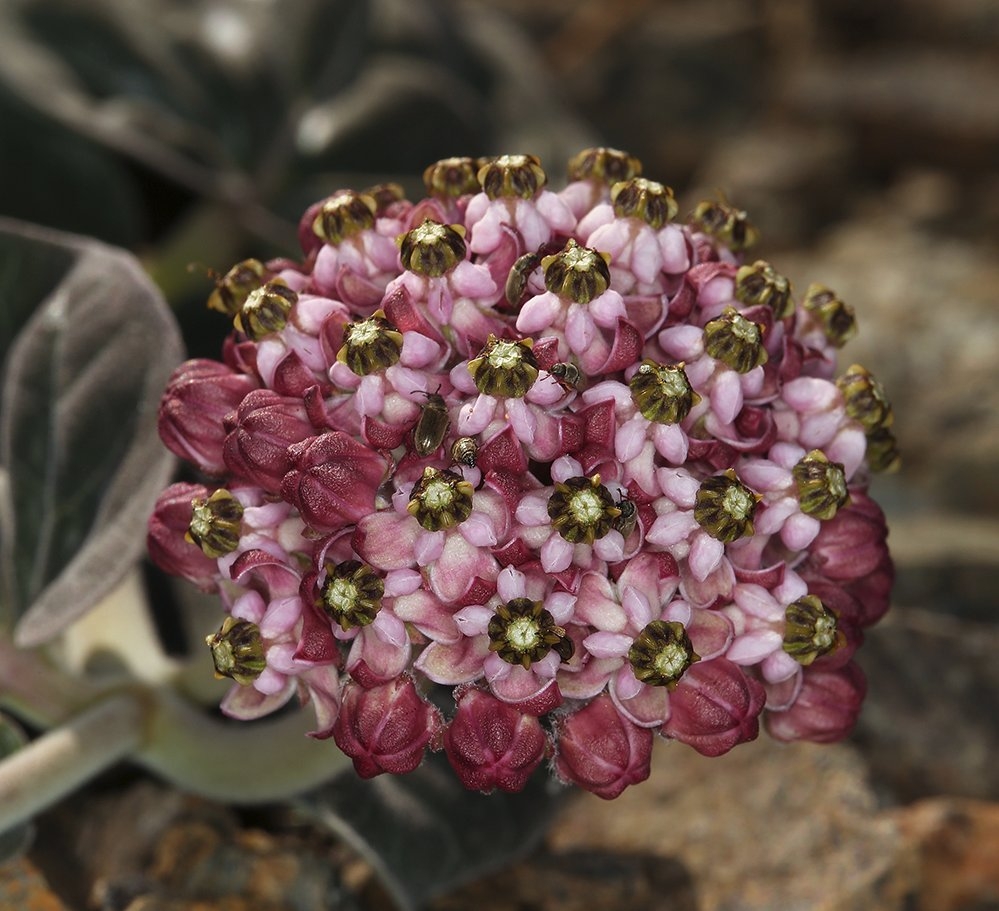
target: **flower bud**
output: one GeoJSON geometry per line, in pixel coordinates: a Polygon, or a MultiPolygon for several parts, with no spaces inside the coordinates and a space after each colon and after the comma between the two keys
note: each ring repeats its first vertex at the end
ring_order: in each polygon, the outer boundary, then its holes
{"type": "Polygon", "coordinates": [[[649,777],[653,736],[651,729],[638,727],[622,717],[607,694],[597,697],[583,708],[560,721],[557,730],[557,746],[555,769],[560,778],[584,788],[605,799],[614,799],[628,786],[642,781],[649,777]]]}
{"type": "Polygon", "coordinates": [[[670,717],[661,730],[664,735],[687,744],[703,755],[712,757],[722,755],[740,743],[754,740],[760,731],[758,717],[765,702],[765,690],[759,682],[743,673],[740,667],[724,658],[716,658],[691,666],[670,695],[670,717]]]}
{"type": "Polygon", "coordinates": [[[234,319],[235,327],[253,341],[259,341],[282,330],[286,325],[292,309],[297,301],[297,293],[290,288],[280,279],[273,279],[249,294],[234,319]]]}
{"type": "Polygon", "coordinates": [[[645,418],[655,423],[672,424],[681,422],[689,413],[692,407],[700,402],[701,398],[691,387],[682,362],[675,365],[662,365],[648,359],[643,361],[628,383],[634,403],[645,418]]]}
{"type": "Polygon", "coordinates": [[[438,711],[420,698],[412,681],[408,676],[403,676],[369,690],[351,681],[343,690],[341,709],[333,728],[333,737],[339,748],[352,759],[357,773],[363,778],[371,778],[383,772],[400,774],[412,771],[420,765],[426,748],[438,735],[442,726],[438,711]]]}
{"type": "Polygon", "coordinates": [[[886,540],[888,531],[884,516],[877,504],[861,491],[851,493],[851,500],[831,519],[822,523],[819,533],[809,547],[805,567],[835,581],[848,582],[861,579],[876,569],[882,562],[887,552],[886,540]]]}
{"type": "Polygon", "coordinates": [[[192,463],[207,474],[217,476],[225,473],[226,467],[223,457],[223,444],[226,432],[223,423],[224,416],[237,408],[247,394],[259,385],[252,377],[236,372],[220,362],[204,359],[194,359],[181,364],[171,376],[160,403],[158,417],[158,429],[162,441],[171,452],[192,463]]]}
{"type": "Polygon", "coordinates": [[[247,395],[239,405],[232,428],[225,440],[223,452],[226,467],[234,474],[259,486],[271,493],[278,493],[285,475],[291,467],[291,458],[288,453],[289,446],[314,436],[317,432],[308,418],[302,400],[280,395],[268,389],[258,389],[247,395]]]}
{"type": "Polygon", "coordinates": [[[737,479],[731,468],[723,474],[707,478],[701,483],[696,495],[694,514],[695,520],[711,536],[724,543],[730,543],[740,538],[754,533],[753,519],[758,502],[757,495],[737,479]]]}
{"type": "Polygon", "coordinates": [[[487,792],[497,789],[515,793],[523,789],[531,775],[544,758],[548,745],[548,739],[537,717],[522,713],[512,706],[479,689],[470,689],[458,698],[456,715],[444,733],[443,744],[450,763],[467,789],[487,792]]]}
{"type": "Polygon", "coordinates": [[[477,357],[468,362],[467,368],[480,392],[490,396],[523,397],[530,390],[538,376],[538,365],[533,352],[533,339],[516,340],[508,339],[499,339],[490,334],[484,347],[477,357]]]}
{"type": "Polygon", "coordinates": [[[697,205],[691,218],[694,227],[724,243],[733,252],[737,253],[755,245],[759,239],[759,231],[749,223],[747,213],[736,209],[725,203],[710,201],[704,201],[697,205]]]}
{"type": "Polygon", "coordinates": [[[590,248],[579,245],[575,240],[570,239],[562,251],[542,259],[541,263],[544,270],[545,284],[548,290],[567,300],[580,304],[586,304],[606,291],[610,284],[610,273],[608,263],[608,256],[590,248]]]}
{"type": "Polygon", "coordinates": [[[336,245],[366,229],[374,228],[377,204],[370,196],[350,191],[344,191],[324,201],[316,214],[311,227],[315,235],[328,244],[336,245]]]}
{"type": "Polygon", "coordinates": [[[147,548],[151,558],[158,567],[168,574],[182,576],[204,590],[212,590],[219,574],[216,561],[206,556],[199,547],[186,537],[191,519],[192,501],[198,499],[207,499],[210,490],[203,485],[187,483],[177,483],[168,487],[160,494],[148,523],[147,548]]]}
{"type": "Polygon", "coordinates": [[[281,485],[281,497],[297,508],[306,524],[316,531],[336,531],[374,511],[375,494],[388,472],[385,458],[341,431],[333,431],[292,445],[288,450],[294,466],[285,476],[281,485]]]}
{"type": "Polygon", "coordinates": [[[243,686],[251,685],[266,667],[263,640],[258,626],[251,622],[228,616],[216,633],[208,635],[205,640],[210,649],[217,678],[228,677],[243,686]]]}
{"type": "Polygon", "coordinates": [[[768,712],[765,721],[768,733],[776,739],[785,741],[804,740],[822,743],[836,742],[848,736],[856,723],[866,691],[866,678],[857,664],[852,662],[834,670],[818,666],[804,669],[801,692],[786,712],[768,712]]]}

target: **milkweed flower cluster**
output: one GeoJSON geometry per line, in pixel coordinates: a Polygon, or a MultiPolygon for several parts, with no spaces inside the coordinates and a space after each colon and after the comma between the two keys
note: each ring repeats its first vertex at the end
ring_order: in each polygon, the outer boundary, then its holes
{"type": "Polygon", "coordinates": [[[220,279],[208,303],[234,321],[220,361],[188,360],[171,377],[158,424],[165,445],[196,468],[200,481],[174,484],[162,494],[149,525],[149,550],[159,566],[219,595],[225,619],[208,641],[217,672],[233,680],[222,711],[246,720],[266,715],[296,697],[314,706],[317,738],[332,738],[364,777],[416,769],[427,749],[444,751],[462,783],[473,790],[519,790],[543,761],[559,777],[609,799],[647,776],[657,735],[714,757],[758,735],[761,722],[776,739],[832,741],[847,735],[858,715],[866,684],[853,658],[863,632],[887,610],[893,574],[883,514],[866,493],[870,475],[897,463],[889,404],[873,375],[856,364],[837,376],[836,351],[855,332],[854,311],[827,288],[813,284],[799,301],[773,266],[747,254],[757,237],[745,214],[722,202],[703,202],[682,222],[671,188],[641,176],[640,163],[624,152],[585,150],[570,162],[568,186],[556,193],[533,155],[444,159],[425,171],[426,198],[412,203],[395,184],[336,193],[307,210],[300,227],[302,262],[245,260],[220,279]]]}

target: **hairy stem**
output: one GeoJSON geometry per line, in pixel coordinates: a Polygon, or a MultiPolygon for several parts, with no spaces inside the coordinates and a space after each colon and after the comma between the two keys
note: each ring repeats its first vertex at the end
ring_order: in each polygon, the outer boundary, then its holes
{"type": "Polygon", "coordinates": [[[44,734],[0,763],[0,831],[5,831],[26,820],[70,793],[85,782],[135,750],[141,742],[143,705],[137,693],[123,692],[110,696],[58,727],[44,734]]]}

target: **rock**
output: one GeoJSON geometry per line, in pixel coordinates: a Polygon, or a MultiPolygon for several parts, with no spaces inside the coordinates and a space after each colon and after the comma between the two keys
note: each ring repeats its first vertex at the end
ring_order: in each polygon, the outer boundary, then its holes
{"type": "Polygon", "coordinates": [[[705,759],[678,744],[662,744],[655,754],[651,778],[608,803],[584,794],[570,805],[548,839],[552,852],[607,850],[657,856],[682,865],[690,874],[700,911],[771,911],[775,909],[902,911],[904,895],[914,887],[912,864],[897,824],[879,811],[860,756],[851,746],[781,745],[763,738],[717,759],[705,759]]]}
{"type": "Polygon", "coordinates": [[[987,911],[999,906],[999,804],[948,798],[924,800],[891,813],[904,837],[909,840],[917,855],[919,875],[918,898],[911,906],[912,911],[987,911]]]}

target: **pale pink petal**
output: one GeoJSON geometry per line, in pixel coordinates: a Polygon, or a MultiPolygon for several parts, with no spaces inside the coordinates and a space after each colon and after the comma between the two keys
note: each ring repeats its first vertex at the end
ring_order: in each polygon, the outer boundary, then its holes
{"type": "Polygon", "coordinates": [[[622,297],[616,290],[610,289],[595,298],[586,305],[595,323],[600,326],[607,329],[614,329],[617,325],[618,318],[627,318],[627,311],[622,297]]]}
{"type": "Polygon", "coordinates": [[[527,445],[533,443],[537,427],[537,419],[532,410],[522,398],[508,399],[506,405],[506,416],[518,439],[527,445]]]}
{"type": "Polygon", "coordinates": [[[784,608],[767,589],[753,583],[741,583],[735,587],[734,601],[744,613],[768,622],[777,622],[783,619],[784,613],[784,608]]]}
{"type": "Polygon", "coordinates": [[[490,547],[497,544],[496,532],[492,521],[489,516],[473,511],[469,517],[458,526],[459,533],[470,543],[478,547],[490,547]]]}
{"type": "Polygon", "coordinates": [[[686,460],[689,448],[687,433],[677,424],[657,424],[653,426],[652,434],[656,450],[669,462],[674,465],[682,465],[686,460]]]}
{"type": "Polygon", "coordinates": [[[761,671],[766,682],[772,684],[777,684],[792,678],[800,672],[801,665],[780,647],[762,661],[761,671]]]}
{"type": "Polygon", "coordinates": [[[375,568],[388,571],[411,568],[415,561],[414,549],[418,535],[422,530],[416,521],[407,515],[403,516],[391,511],[381,511],[362,518],[358,524],[357,542],[355,546],[359,554],[364,560],[375,568]]]}
{"type": "Polygon", "coordinates": [[[685,540],[698,526],[692,512],[684,510],[677,510],[657,518],[646,535],[646,539],[649,543],[664,547],[669,547],[685,540]]]}
{"type": "Polygon", "coordinates": [[[613,676],[610,681],[609,688],[615,692],[619,699],[625,700],[635,698],[646,687],[635,676],[630,664],[626,661],[613,676]]]}
{"type": "Polygon", "coordinates": [[[235,684],[227,693],[220,705],[220,709],[225,716],[241,720],[254,720],[272,713],[286,704],[296,691],[297,683],[292,679],[287,679],[283,688],[273,693],[266,694],[253,687],[235,684]]]}
{"type": "Polygon", "coordinates": [[[688,509],[692,509],[696,501],[696,496],[700,488],[700,482],[684,469],[665,468],[657,472],[657,479],[663,493],[679,506],[688,509]]]}
{"type": "Polygon", "coordinates": [[[300,619],[302,611],[301,597],[297,596],[276,599],[270,602],[266,612],[259,622],[260,632],[266,639],[274,639],[289,631],[300,619]]]}
{"type": "Polygon", "coordinates": [[[862,430],[850,425],[839,430],[833,439],[826,447],[826,455],[832,461],[842,464],[847,480],[851,480],[862,463],[866,452],[866,436],[862,430]]]}
{"type": "Polygon", "coordinates": [[[541,563],[546,573],[557,573],[566,569],[571,565],[574,552],[573,545],[567,541],[558,533],[552,533],[541,549],[541,563]]]}
{"type": "Polygon", "coordinates": [[[489,395],[479,394],[473,402],[463,405],[459,412],[457,423],[458,432],[465,436],[476,436],[487,427],[496,411],[496,399],[489,395]]]}
{"type": "Polygon", "coordinates": [[[453,618],[462,635],[469,637],[483,635],[487,632],[489,623],[495,614],[493,610],[483,605],[469,605],[455,612],[453,618]]]}
{"type": "Polygon", "coordinates": [[[687,270],[690,266],[690,262],[687,242],[682,228],[673,224],[668,224],[658,231],[658,239],[662,260],[662,271],[671,275],[677,275],[687,270]]]}
{"type": "Polygon", "coordinates": [[[783,400],[795,410],[799,412],[811,412],[830,409],[840,401],[840,393],[835,384],[828,380],[815,377],[799,377],[784,384],[781,394],[783,400]]]}
{"type": "Polygon", "coordinates": [[[718,373],[711,394],[711,408],[723,424],[730,424],[741,411],[743,403],[743,395],[739,374],[730,370],[725,370],[718,373]]]}
{"type": "Polygon", "coordinates": [[[580,355],[587,351],[593,344],[596,334],[596,328],[592,316],[585,305],[574,304],[569,307],[565,327],[566,340],[571,350],[580,355]]]}
{"type": "Polygon", "coordinates": [[[705,533],[700,533],[693,537],[688,557],[688,564],[691,572],[695,579],[703,582],[719,565],[724,555],[725,547],[722,542],[705,533]]]}
{"type": "Polygon", "coordinates": [[[547,509],[547,504],[550,493],[542,495],[525,495],[518,504],[515,515],[517,522],[527,526],[540,526],[548,524],[550,520],[547,509]]]}
{"type": "Polygon", "coordinates": [[[413,550],[417,566],[427,567],[440,558],[445,546],[445,532],[441,530],[432,532],[423,529],[417,534],[413,550]]]}
{"type": "Polygon", "coordinates": [[[739,476],[745,483],[758,492],[764,492],[783,488],[791,483],[792,479],[789,470],[767,459],[748,459],[739,467],[739,476]]]}
{"type": "Polygon", "coordinates": [[[553,292],[548,291],[531,298],[525,302],[517,318],[516,325],[517,330],[526,335],[533,334],[546,329],[553,325],[561,313],[564,305],[560,298],[553,292]]]}
{"type": "Polygon", "coordinates": [[[388,572],[384,578],[384,596],[391,597],[407,595],[418,590],[422,584],[422,576],[418,571],[411,569],[401,569],[388,572]]]}
{"type": "Polygon", "coordinates": [[[475,299],[490,298],[498,292],[496,286],[487,267],[462,260],[450,273],[448,279],[453,289],[458,295],[475,299]]]}
{"type": "Polygon", "coordinates": [[[392,606],[393,613],[402,621],[410,624],[422,633],[434,640],[444,642],[456,642],[460,637],[461,633],[454,617],[441,602],[430,593],[421,588],[408,594],[394,598],[392,606]]]}
{"type": "Polygon", "coordinates": [[[428,568],[427,575],[428,582],[432,592],[445,603],[452,603],[462,598],[469,589],[476,577],[493,580],[498,572],[498,565],[490,553],[471,544],[458,534],[449,534],[446,539],[441,556],[428,568]]]}
{"type": "Polygon", "coordinates": [[[811,516],[798,512],[789,517],[781,529],[780,536],[783,543],[792,550],[800,551],[808,547],[818,534],[821,526],[820,521],[811,516]]]}
{"type": "Polygon", "coordinates": [[[267,608],[267,604],[259,593],[255,591],[248,591],[234,601],[231,610],[232,617],[259,624],[267,608]]]}
{"type": "Polygon", "coordinates": [[[797,667],[798,672],[783,680],[772,684],[765,682],[766,698],[766,708],[771,711],[778,712],[787,710],[797,699],[802,687],[803,675],[800,671],[800,666],[797,667]]]}
{"type": "MultiPolygon", "coordinates": [[[[679,325],[662,330],[659,334],[659,342],[665,353],[676,359],[689,363],[699,357],[703,352],[703,332],[698,326],[684,325],[679,325]]],[[[688,366],[687,373],[689,379],[694,382],[688,366]]]]}
{"type": "Polygon", "coordinates": [[[462,637],[458,642],[452,643],[431,642],[422,652],[413,666],[436,683],[452,686],[473,681],[482,676],[484,659],[490,654],[488,648],[488,639],[482,635],[472,638],[462,637]]]}
{"type": "Polygon", "coordinates": [[[616,563],[623,559],[624,553],[624,539],[620,532],[613,529],[604,536],[594,541],[593,546],[593,552],[602,560],[609,563],[616,563]]]}
{"type": "Polygon", "coordinates": [[[623,632],[627,625],[628,619],[623,609],[614,596],[611,583],[603,574],[588,572],[583,575],[578,591],[575,608],[575,618],[577,622],[585,623],[599,630],[605,630],[613,632],[623,632]]]}
{"type": "Polygon", "coordinates": [[[514,567],[509,566],[502,569],[497,577],[497,592],[502,600],[506,602],[519,598],[525,597],[525,575],[514,567]]]}
{"type": "Polygon", "coordinates": [[[730,646],[725,657],[734,663],[746,666],[756,664],[781,647],[782,643],[782,636],[774,630],[768,629],[759,629],[744,634],[736,638],[730,646]]]}
{"type": "Polygon", "coordinates": [[[354,640],[347,659],[346,667],[348,672],[352,671],[363,661],[369,673],[382,682],[386,682],[397,677],[409,664],[411,648],[408,637],[404,637],[404,641],[398,644],[383,640],[371,627],[364,629],[354,640]]]}
{"type": "Polygon", "coordinates": [[[723,614],[717,611],[705,610],[695,610],[690,619],[685,625],[695,652],[703,660],[708,660],[726,652],[733,640],[733,629],[730,620],[723,614]]]}
{"type": "Polygon", "coordinates": [[[659,614],[659,606],[658,599],[654,606],[647,596],[632,586],[623,586],[623,595],[621,599],[621,603],[629,622],[629,627],[636,631],[640,631],[659,614]]]}
{"type": "Polygon", "coordinates": [[[625,634],[602,631],[598,631],[586,637],[583,641],[584,646],[591,655],[598,658],[608,658],[621,657],[627,654],[633,642],[633,637],[625,634]]]}
{"type": "Polygon", "coordinates": [[[635,417],[618,427],[615,437],[615,455],[621,462],[628,462],[640,453],[647,440],[646,432],[648,427],[648,421],[639,415],[635,417]]]}
{"type": "Polygon", "coordinates": [[[665,686],[653,687],[643,685],[635,695],[629,698],[622,695],[620,682],[626,679],[623,671],[612,679],[609,689],[611,697],[624,716],[639,727],[658,727],[666,723],[670,715],[669,691],[665,686]]]}

